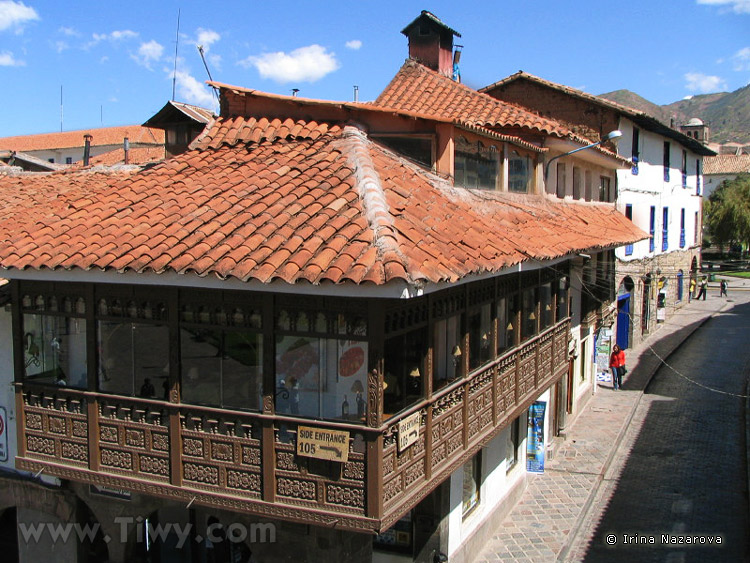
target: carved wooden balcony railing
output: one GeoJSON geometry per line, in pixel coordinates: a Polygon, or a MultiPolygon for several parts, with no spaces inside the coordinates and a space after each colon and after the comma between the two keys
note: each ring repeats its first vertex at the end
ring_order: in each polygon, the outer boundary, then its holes
{"type": "Polygon", "coordinates": [[[48,387],[18,383],[16,396],[19,419],[18,467],[35,472],[42,470],[50,475],[164,497],[183,502],[253,513],[262,516],[360,531],[380,531],[388,528],[524,410],[539,394],[566,373],[569,323],[565,320],[549,330],[391,419],[378,428],[357,425],[233,411],[138,398],[114,396],[62,387],[48,387]],[[296,455],[296,438],[299,425],[350,432],[348,461],[341,463],[296,455]],[[397,443],[399,421],[419,413],[419,438],[401,452],[397,443]]]}

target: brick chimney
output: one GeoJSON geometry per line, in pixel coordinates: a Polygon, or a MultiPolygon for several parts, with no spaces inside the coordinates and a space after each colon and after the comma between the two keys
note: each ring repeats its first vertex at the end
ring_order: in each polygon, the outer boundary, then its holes
{"type": "Polygon", "coordinates": [[[402,30],[402,34],[408,37],[409,43],[409,57],[434,70],[449,77],[453,75],[453,36],[461,37],[460,33],[450,28],[430,12],[423,10],[419,16],[402,30]]]}

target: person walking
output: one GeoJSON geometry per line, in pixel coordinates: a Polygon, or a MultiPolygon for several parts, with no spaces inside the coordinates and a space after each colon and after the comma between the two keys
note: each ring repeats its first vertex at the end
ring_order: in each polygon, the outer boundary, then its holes
{"type": "Polygon", "coordinates": [[[690,280],[689,286],[688,301],[690,302],[695,295],[696,284],[696,280],[693,276],[690,280]]]}
{"type": "Polygon", "coordinates": [[[626,364],[625,352],[616,344],[613,348],[610,358],[610,367],[612,372],[613,382],[613,389],[618,391],[622,386],[622,379],[625,372],[625,362],[626,364]]]}
{"type": "Polygon", "coordinates": [[[706,300],[707,278],[706,276],[703,276],[699,284],[699,292],[697,296],[696,297],[697,301],[701,299],[706,300]]]}
{"type": "Polygon", "coordinates": [[[721,280],[720,283],[720,296],[728,297],[727,290],[727,284],[726,280],[721,280]]]}

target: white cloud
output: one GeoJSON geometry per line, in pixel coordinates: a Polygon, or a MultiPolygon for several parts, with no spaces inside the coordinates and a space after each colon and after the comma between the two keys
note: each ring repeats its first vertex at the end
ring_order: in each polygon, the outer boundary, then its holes
{"type": "Polygon", "coordinates": [[[84,47],[88,48],[103,41],[108,41],[117,42],[138,37],[138,33],[131,30],[116,30],[110,33],[105,33],[101,34],[97,33],[92,33],[93,40],[84,47]]]}
{"type": "Polygon", "coordinates": [[[353,50],[358,50],[360,49],[362,45],[362,41],[360,40],[350,40],[345,43],[346,48],[353,50]]]}
{"type": "Polygon", "coordinates": [[[717,76],[706,75],[701,73],[686,73],[684,77],[686,81],[686,87],[689,91],[703,94],[726,90],[727,88],[725,81],[717,76]]]}
{"type": "Polygon", "coordinates": [[[251,56],[239,63],[246,67],[254,66],[263,78],[269,78],[279,83],[300,82],[314,82],[339,68],[339,64],[334,54],[327,51],[325,47],[315,44],[299,48],[288,53],[281,52],[269,53],[258,56],[251,56]]]}
{"type": "Polygon", "coordinates": [[[132,54],[131,57],[134,60],[140,65],[152,71],[152,64],[158,61],[161,57],[165,48],[154,40],[148,41],[150,42],[141,43],[136,54],[132,54]]]}
{"type": "Polygon", "coordinates": [[[745,47],[737,52],[732,56],[733,66],[734,71],[746,71],[750,70],[750,47],[745,47]]]}
{"type": "Polygon", "coordinates": [[[188,72],[183,70],[179,70],[175,73],[171,72],[166,72],[170,79],[174,76],[177,90],[180,96],[184,101],[204,107],[209,108],[215,108],[216,103],[216,99],[209,87],[196,79],[188,72]]]}
{"type": "Polygon", "coordinates": [[[69,48],[69,46],[67,42],[63,41],[55,41],[54,43],[54,47],[57,53],[61,53],[69,48]]]}
{"type": "Polygon", "coordinates": [[[15,2],[11,0],[2,0],[0,3],[0,31],[13,28],[20,33],[23,29],[24,24],[36,20],[40,19],[35,9],[27,6],[21,2],[15,2]]]}
{"type": "Polygon", "coordinates": [[[221,38],[220,34],[212,30],[208,29],[198,28],[197,33],[196,45],[203,45],[205,52],[209,51],[212,44],[220,40],[221,38]]]}
{"type": "Polygon", "coordinates": [[[750,14],[750,0],[697,0],[698,5],[699,4],[721,6],[737,14],[750,14]]]}
{"type": "Polygon", "coordinates": [[[14,66],[25,66],[25,62],[15,59],[12,53],[7,51],[3,52],[0,52],[0,67],[7,66],[9,67],[14,66]]]}
{"type": "Polygon", "coordinates": [[[70,37],[80,37],[80,33],[76,30],[74,28],[66,27],[62,26],[64,27],[60,27],[58,31],[63,34],[70,37]]]}

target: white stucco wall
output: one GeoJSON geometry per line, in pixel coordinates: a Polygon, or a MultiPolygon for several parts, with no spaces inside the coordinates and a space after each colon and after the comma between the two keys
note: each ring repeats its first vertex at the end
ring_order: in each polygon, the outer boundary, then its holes
{"type": "MultiPolygon", "coordinates": [[[[675,140],[639,128],[640,142],[640,153],[637,175],[631,170],[619,170],[617,209],[624,214],[628,203],[632,205],[634,223],[648,234],[650,227],[650,207],[655,206],[654,251],[650,252],[648,239],[634,244],[632,255],[626,255],[624,246],[616,250],[617,258],[625,261],[641,259],[662,254],[663,208],[668,207],[668,252],[683,250],[700,244],[700,215],[702,207],[702,198],[697,193],[696,161],[702,161],[702,157],[685,148],[675,140]],[[663,160],[665,141],[670,141],[670,180],[665,182],[663,160]],[[687,175],[686,188],[682,186],[682,151],[687,150],[687,175]],[[685,209],[685,246],[680,248],[681,209],[685,209]],[[698,212],[699,223],[696,231],[695,216],[698,212]]],[[[622,118],[620,125],[623,135],[618,144],[618,155],[627,158],[632,158],[633,122],[622,118]]],[[[704,182],[701,176],[700,183],[703,192],[704,182]]]]}

